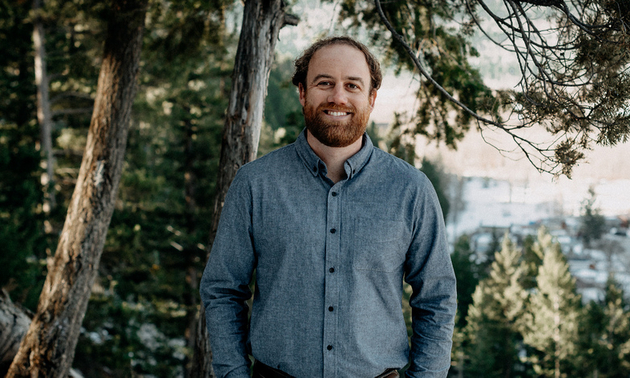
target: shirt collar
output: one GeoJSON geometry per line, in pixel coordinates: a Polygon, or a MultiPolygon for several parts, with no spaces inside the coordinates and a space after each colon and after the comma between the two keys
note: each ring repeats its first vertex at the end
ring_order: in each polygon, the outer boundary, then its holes
{"type": "MultiPolygon", "coordinates": [[[[325,164],[315,153],[307,142],[306,133],[306,129],[303,129],[296,140],[295,144],[297,152],[306,168],[316,177],[322,170],[325,170],[325,164]]],[[[363,140],[361,149],[354,155],[347,159],[344,165],[344,168],[348,179],[350,179],[359,172],[368,162],[373,150],[373,144],[367,133],[364,133],[362,137],[363,140]]]]}

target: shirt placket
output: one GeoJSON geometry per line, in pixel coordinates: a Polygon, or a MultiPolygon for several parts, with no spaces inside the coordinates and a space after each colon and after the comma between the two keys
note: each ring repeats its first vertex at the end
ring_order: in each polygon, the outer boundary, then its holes
{"type": "Polygon", "coordinates": [[[337,339],[338,333],[339,287],[340,283],[339,274],[340,238],[342,234],[340,207],[342,198],[340,191],[342,183],[337,183],[328,191],[326,221],[327,225],[326,248],[326,269],[324,315],[324,332],[323,349],[324,358],[323,377],[337,377],[337,358],[338,350],[337,339]]]}

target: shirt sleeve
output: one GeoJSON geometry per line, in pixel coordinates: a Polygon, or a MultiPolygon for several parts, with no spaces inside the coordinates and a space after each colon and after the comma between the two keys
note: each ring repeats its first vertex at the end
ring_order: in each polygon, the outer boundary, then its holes
{"type": "Polygon", "coordinates": [[[430,182],[423,175],[424,183],[416,199],[414,234],[405,265],[405,280],[411,285],[413,292],[410,298],[410,305],[412,309],[412,322],[413,334],[411,338],[410,366],[406,372],[408,378],[416,377],[429,378],[446,377],[450,368],[452,339],[456,309],[456,280],[450,256],[442,212],[434,189],[430,182]]]}
{"type": "Polygon", "coordinates": [[[240,170],[237,174],[227,193],[216,235],[207,264],[200,283],[200,292],[205,311],[210,344],[213,357],[213,367],[217,377],[241,378],[250,376],[247,342],[248,334],[248,307],[246,302],[251,296],[249,285],[256,262],[252,241],[251,212],[252,208],[251,193],[248,184],[240,170]]]}

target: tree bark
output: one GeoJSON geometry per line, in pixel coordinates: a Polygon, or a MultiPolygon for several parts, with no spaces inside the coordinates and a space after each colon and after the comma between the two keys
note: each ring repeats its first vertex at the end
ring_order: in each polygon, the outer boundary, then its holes
{"type": "Polygon", "coordinates": [[[19,348],[21,341],[28,329],[31,320],[27,313],[20,307],[12,303],[8,293],[4,290],[0,290],[0,376],[4,376],[6,373],[19,348]]]}
{"type": "Polygon", "coordinates": [[[121,177],[131,109],[135,93],[146,7],[146,0],[113,0],[104,49],[103,63],[100,72],[96,98],[85,150],[77,183],[69,207],[64,227],[39,300],[37,312],[6,377],[67,377],[74,356],[74,352],[104,245],[106,233],[113,212],[119,182],[121,177]]]}
{"type": "MultiPolygon", "coordinates": [[[[298,18],[285,13],[285,3],[281,0],[249,0],[245,3],[242,26],[232,77],[232,87],[223,132],[221,153],[217,183],[217,191],[214,203],[214,210],[208,246],[208,254],[214,240],[224,200],[229,186],[239,168],[246,163],[256,158],[262,122],[264,101],[267,90],[269,74],[273,60],[275,45],[280,29],[286,25],[297,25],[298,18]]],[[[196,344],[194,352],[191,377],[200,378],[215,377],[211,365],[212,357],[209,345],[205,317],[205,309],[201,306],[198,320],[196,344]]]]}
{"type": "MultiPolygon", "coordinates": [[[[26,334],[29,328],[33,314],[28,310],[12,302],[6,290],[0,289],[0,377],[4,377],[8,370],[10,365],[18,351],[22,339],[26,334]]],[[[70,369],[69,377],[76,378],[82,378],[82,375],[74,369],[70,369]]]]}
{"type": "Polygon", "coordinates": [[[52,211],[56,206],[54,182],[54,157],[52,149],[52,119],[48,87],[49,83],[46,67],[45,37],[43,24],[39,13],[42,7],[41,0],[33,0],[33,10],[35,14],[33,33],[35,82],[37,87],[37,117],[41,132],[41,147],[45,156],[46,162],[46,179],[42,180],[45,184],[47,188],[47,204],[44,208],[45,211],[52,211]]]}

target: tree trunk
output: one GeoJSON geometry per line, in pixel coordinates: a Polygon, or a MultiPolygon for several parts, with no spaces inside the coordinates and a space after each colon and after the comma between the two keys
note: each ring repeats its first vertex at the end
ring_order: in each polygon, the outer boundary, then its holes
{"type": "MultiPolygon", "coordinates": [[[[297,17],[286,14],[284,0],[249,0],[245,2],[242,26],[232,77],[232,86],[223,133],[221,153],[217,183],[217,192],[214,203],[214,211],[208,246],[208,254],[214,240],[225,196],[229,186],[237,171],[244,164],[256,158],[263,114],[263,106],[267,90],[269,74],[273,60],[275,45],[280,29],[286,25],[297,25],[297,17]]],[[[198,320],[196,345],[194,353],[191,377],[205,378],[214,376],[211,365],[212,357],[209,345],[205,317],[205,309],[201,306],[198,320]]]]}
{"type": "MultiPolygon", "coordinates": [[[[10,365],[18,351],[22,339],[27,332],[33,315],[30,311],[12,302],[6,290],[0,289],[0,377],[4,377],[8,370],[10,365]]],[[[69,377],[76,378],[82,378],[82,375],[74,369],[70,369],[69,377]]]]}
{"type": "Polygon", "coordinates": [[[40,0],[34,0],[33,5],[33,10],[35,14],[33,34],[35,80],[37,88],[37,117],[41,132],[41,146],[46,159],[46,178],[42,181],[47,187],[46,191],[48,196],[44,208],[45,211],[52,211],[56,205],[55,197],[54,178],[54,157],[52,147],[52,119],[48,89],[49,83],[46,67],[45,37],[43,24],[39,12],[41,9],[42,5],[40,0]]]}
{"type": "Polygon", "coordinates": [[[27,313],[20,307],[12,303],[8,293],[4,290],[0,290],[0,377],[3,377],[6,373],[19,348],[21,341],[28,329],[31,320],[27,313]]]}
{"type": "Polygon", "coordinates": [[[136,82],[146,10],[146,0],[113,0],[94,108],[84,155],[79,175],[53,262],[48,267],[49,271],[39,300],[37,312],[6,377],[64,377],[68,375],[93,283],[96,277],[107,230],[113,211],[122,169],[131,109],[136,90],[136,82]]]}

